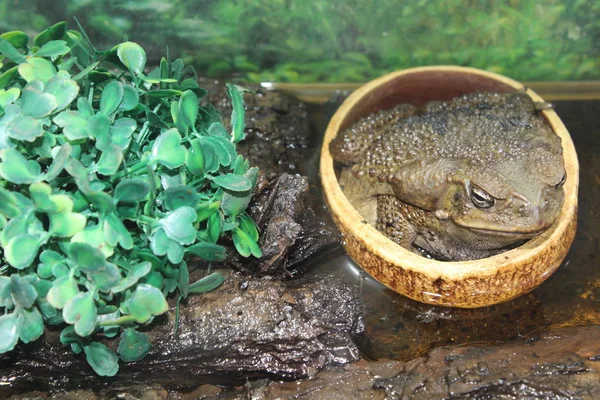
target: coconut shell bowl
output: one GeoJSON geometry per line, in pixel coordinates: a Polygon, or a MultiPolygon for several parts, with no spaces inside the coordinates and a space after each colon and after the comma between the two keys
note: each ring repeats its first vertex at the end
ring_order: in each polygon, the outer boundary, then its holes
{"type": "MultiPolygon", "coordinates": [[[[363,223],[364,218],[354,209],[340,188],[329,147],[331,140],[355,122],[375,111],[389,109],[398,104],[407,103],[420,106],[431,100],[449,100],[462,94],[479,91],[503,92],[524,90],[523,84],[497,74],[470,68],[441,66],[409,69],[391,73],[366,84],[349,96],[331,119],[325,134],[320,161],[320,172],[325,199],[335,222],[342,234],[345,251],[361,268],[382,284],[403,295],[421,302],[442,306],[473,308],[491,305],[511,300],[532,290],[550,276],[562,263],[574,238],[576,229],[578,178],[579,167],[574,145],[568,132],[557,114],[551,108],[540,112],[562,141],[563,153],[567,177],[564,187],[565,193],[564,204],[557,219],[549,229],[518,247],[484,259],[465,261],[438,261],[418,255],[400,246],[382,234],[373,226],[363,223]]],[[[536,102],[543,102],[542,98],[528,89],[527,94],[536,102]]]]}

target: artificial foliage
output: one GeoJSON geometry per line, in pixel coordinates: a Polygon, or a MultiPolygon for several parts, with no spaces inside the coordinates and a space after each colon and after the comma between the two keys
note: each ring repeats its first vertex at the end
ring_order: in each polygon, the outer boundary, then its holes
{"type": "Polygon", "coordinates": [[[172,293],[184,299],[190,292],[205,292],[219,286],[225,278],[214,273],[190,285],[187,260],[197,256],[208,263],[225,259],[228,250],[218,242],[225,235],[230,235],[235,248],[243,256],[260,256],[257,227],[245,212],[258,174],[236,150],[236,143],[244,138],[243,89],[229,84],[228,91],[233,104],[232,127],[226,128],[214,107],[199,103],[206,91],[198,86],[194,70],[181,61],[162,58],[158,67],[147,74],[145,50],[134,42],[123,42],[104,52],[95,48],[83,30],[67,30],[66,23],[59,23],[41,32],[32,41],[21,30],[0,34],[0,243],[3,255],[0,270],[0,354],[12,350],[18,342],[29,343],[41,337],[45,325],[64,326],[59,339],[77,354],[82,353],[98,375],[111,376],[117,373],[120,359],[125,362],[141,360],[151,348],[146,334],[136,329],[168,310],[166,298],[172,293]],[[119,336],[118,355],[97,339],[119,336]]]}

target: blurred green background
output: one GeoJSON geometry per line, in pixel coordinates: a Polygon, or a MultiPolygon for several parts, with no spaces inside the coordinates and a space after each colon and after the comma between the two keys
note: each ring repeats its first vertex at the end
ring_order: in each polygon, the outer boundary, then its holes
{"type": "Polygon", "coordinates": [[[106,48],[125,39],[136,41],[146,48],[150,62],[156,64],[168,45],[173,56],[182,56],[185,62],[194,64],[201,75],[220,77],[236,76],[252,81],[297,82],[363,82],[393,70],[422,65],[451,64],[483,68],[521,80],[595,80],[600,78],[600,0],[508,0],[504,1],[484,0],[295,0],[102,0],[0,0],[0,32],[17,29],[33,34],[58,21],[66,20],[71,28],[76,27],[72,17],[76,16],[96,43],[106,48]]]}

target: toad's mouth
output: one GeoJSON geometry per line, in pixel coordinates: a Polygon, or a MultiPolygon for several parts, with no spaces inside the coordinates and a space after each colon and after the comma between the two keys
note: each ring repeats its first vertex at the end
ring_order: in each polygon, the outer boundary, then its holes
{"type": "Polygon", "coordinates": [[[519,239],[525,239],[532,238],[539,235],[543,232],[548,229],[548,226],[537,226],[529,229],[517,228],[512,229],[508,228],[500,228],[496,229],[492,228],[481,228],[465,226],[463,227],[468,228],[475,232],[491,236],[512,238],[519,239]]]}

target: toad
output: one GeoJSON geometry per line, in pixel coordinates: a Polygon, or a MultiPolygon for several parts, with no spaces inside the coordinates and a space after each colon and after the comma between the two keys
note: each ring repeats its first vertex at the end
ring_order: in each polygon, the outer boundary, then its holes
{"type": "Polygon", "coordinates": [[[427,103],[421,110],[405,104],[367,116],[336,137],[330,145],[332,156],[341,169],[340,184],[345,195],[365,220],[398,244],[417,253],[441,260],[454,261],[484,258],[517,246],[548,229],[558,216],[564,197],[563,184],[566,178],[560,139],[538,112],[539,104],[534,103],[524,92],[496,93],[469,93],[444,103],[439,101],[427,103]]]}

